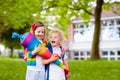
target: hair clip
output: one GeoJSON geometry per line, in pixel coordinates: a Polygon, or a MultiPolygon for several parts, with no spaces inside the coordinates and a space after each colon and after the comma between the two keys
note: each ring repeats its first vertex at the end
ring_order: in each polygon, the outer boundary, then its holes
{"type": "Polygon", "coordinates": [[[33,31],[36,29],[35,23],[34,25],[33,23],[31,27],[33,31]]]}

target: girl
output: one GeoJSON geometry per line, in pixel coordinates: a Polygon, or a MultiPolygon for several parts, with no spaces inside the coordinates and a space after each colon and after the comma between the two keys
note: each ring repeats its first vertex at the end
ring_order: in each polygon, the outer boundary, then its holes
{"type": "MultiPolygon", "coordinates": [[[[27,67],[26,76],[26,80],[45,80],[45,67],[43,63],[42,62],[42,57],[38,56],[37,54],[40,50],[41,47],[39,46],[37,47],[32,51],[29,51],[25,50],[25,53],[27,53],[27,59],[26,57],[27,63],[27,67]]],[[[42,22],[38,21],[36,22],[35,22],[32,24],[30,32],[38,39],[39,39],[41,43],[44,41],[45,41],[46,34],[46,30],[45,26],[42,22]]]]}
{"type": "MultiPolygon", "coordinates": [[[[54,56],[53,56],[49,59],[46,60],[46,59],[43,60],[43,64],[49,64],[47,66],[46,73],[46,77],[47,79],[45,80],[65,80],[66,78],[65,77],[65,73],[63,68],[59,67],[53,63],[52,64],[52,60],[54,60],[58,59],[63,63],[65,63],[67,68],[70,69],[68,67],[67,60],[66,62],[67,57],[65,53],[63,52],[62,51],[61,47],[61,43],[63,40],[63,36],[61,31],[57,29],[52,30],[49,34],[49,41],[51,45],[47,47],[49,48],[48,49],[52,52],[54,56]]],[[[67,74],[67,78],[69,75],[70,74],[67,74]]]]}

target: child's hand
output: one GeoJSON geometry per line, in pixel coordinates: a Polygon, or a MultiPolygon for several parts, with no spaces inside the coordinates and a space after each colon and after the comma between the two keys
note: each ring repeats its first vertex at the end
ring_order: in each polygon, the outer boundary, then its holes
{"type": "Polygon", "coordinates": [[[56,53],[53,54],[54,57],[58,57],[60,60],[62,58],[62,54],[60,55],[59,55],[56,53]]]}
{"type": "Polygon", "coordinates": [[[67,51],[68,49],[62,42],[61,47],[62,45],[62,51],[63,53],[67,51]]]}
{"type": "Polygon", "coordinates": [[[56,53],[52,54],[53,57],[58,57],[60,56],[56,53]]]}
{"type": "Polygon", "coordinates": [[[51,58],[51,62],[52,62],[58,59],[59,57],[60,56],[56,53],[55,53],[53,54],[52,54],[51,58]]]}
{"type": "Polygon", "coordinates": [[[65,72],[65,76],[67,79],[70,75],[70,70],[64,70],[65,72]]]}
{"type": "Polygon", "coordinates": [[[41,49],[41,45],[40,45],[36,47],[35,48],[32,52],[33,55],[36,55],[41,49]]]}
{"type": "Polygon", "coordinates": [[[47,64],[57,60],[59,57],[60,56],[56,53],[55,53],[53,54],[52,54],[51,58],[47,59],[43,59],[43,64],[47,64]]]}

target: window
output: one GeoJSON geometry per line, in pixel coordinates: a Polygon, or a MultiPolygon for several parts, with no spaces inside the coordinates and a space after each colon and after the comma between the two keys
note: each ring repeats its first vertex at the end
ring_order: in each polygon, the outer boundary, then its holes
{"type": "Polygon", "coordinates": [[[74,24],[73,24],[73,25],[74,30],[76,25],[74,24]]]}
{"type": "Polygon", "coordinates": [[[80,24],[80,28],[84,28],[84,25],[82,24],[80,24]]]}
{"type": "Polygon", "coordinates": [[[87,51],[87,55],[90,55],[90,51],[87,51]]]}
{"type": "Polygon", "coordinates": [[[85,28],[84,27],[84,25],[82,24],[77,23],[73,24],[74,28],[75,29],[85,28]]]}
{"type": "Polygon", "coordinates": [[[112,20],[110,21],[109,22],[109,26],[114,26],[114,21],[112,20]]]}
{"type": "Polygon", "coordinates": [[[107,21],[102,21],[102,26],[107,26],[107,21]]]}
{"type": "Polygon", "coordinates": [[[74,34],[78,33],[78,31],[76,30],[74,30],[74,34]]]}
{"type": "Polygon", "coordinates": [[[120,37],[120,27],[117,27],[117,32],[119,39],[120,37]]]}
{"type": "Polygon", "coordinates": [[[77,24],[73,24],[75,30],[77,28],[77,24]]]}
{"type": "Polygon", "coordinates": [[[120,51],[116,52],[119,54],[117,55],[120,55],[120,51]]]}
{"type": "Polygon", "coordinates": [[[80,55],[83,56],[84,54],[83,50],[82,52],[81,50],[80,55]]]}
{"type": "Polygon", "coordinates": [[[120,20],[118,20],[116,21],[117,25],[120,25],[120,20]]]}
{"type": "Polygon", "coordinates": [[[74,53],[74,56],[78,56],[79,54],[78,50],[77,52],[76,50],[74,53]]]}
{"type": "Polygon", "coordinates": [[[84,30],[80,30],[80,34],[82,34],[83,35],[85,31],[84,30]]]}
{"type": "Polygon", "coordinates": [[[114,51],[110,51],[110,55],[115,55],[115,52],[114,51]]]}
{"type": "Polygon", "coordinates": [[[102,51],[103,56],[104,55],[108,55],[108,51],[102,51]]]}

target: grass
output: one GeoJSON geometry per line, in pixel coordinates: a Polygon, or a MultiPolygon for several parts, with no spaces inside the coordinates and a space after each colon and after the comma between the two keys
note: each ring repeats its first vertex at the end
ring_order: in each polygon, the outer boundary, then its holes
{"type": "Polygon", "coordinates": [[[26,66],[25,62],[24,61],[20,59],[16,59],[4,58],[0,58],[0,80],[25,80],[26,66]]]}
{"type": "MultiPolygon", "coordinates": [[[[69,65],[71,73],[70,78],[69,76],[68,80],[119,80],[120,70],[120,61],[115,61],[111,60],[113,61],[102,60],[92,61],[88,60],[84,61],[86,60],[79,61],[81,60],[70,60],[69,63],[69,65]]],[[[25,80],[26,67],[26,63],[21,59],[16,59],[4,58],[0,58],[0,80],[25,80]]]]}
{"type": "Polygon", "coordinates": [[[70,67],[71,73],[71,77],[70,75],[69,80],[119,80],[120,70],[120,61],[112,61],[102,60],[92,61],[89,60],[85,61],[70,61],[69,65],[70,67]]]}

